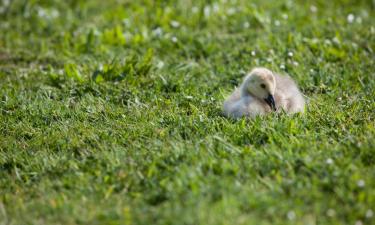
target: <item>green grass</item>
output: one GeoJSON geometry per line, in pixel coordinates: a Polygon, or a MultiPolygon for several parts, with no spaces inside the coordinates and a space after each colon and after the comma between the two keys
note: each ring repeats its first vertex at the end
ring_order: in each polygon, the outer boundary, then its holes
{"type": "Polygon", "coordinates": [[[78,0],[54,1],[2,0],[0,4],[0,224],[274,224],[374,224],[375,198],[375,53],[374,1],[344,1],[261,0],[184,1],[78,0]],[[242,79],[246,72],[256,66],[264,66],[281,73],[288,73],[297,81],[308,101],[305,115],[290,116],[282,114],[249,119],[233,120],[222,117],[221,108],[224,99],[242,79]]]}

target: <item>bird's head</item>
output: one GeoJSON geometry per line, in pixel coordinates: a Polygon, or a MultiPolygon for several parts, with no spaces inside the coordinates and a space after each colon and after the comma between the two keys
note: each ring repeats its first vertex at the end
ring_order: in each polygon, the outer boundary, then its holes
{"type": "Polygon", "coordinates": [[[276,87],[276,83],[275,78],[273,74],[270,70],[263,68],[254,68],[245,78],[242,88],[243,90],[242,89],[243,94],[250,94],[260,99],[265,101],[271,108],[271,109],[276,110],[276,108],[274,98],[275,91],[276,87]]]}

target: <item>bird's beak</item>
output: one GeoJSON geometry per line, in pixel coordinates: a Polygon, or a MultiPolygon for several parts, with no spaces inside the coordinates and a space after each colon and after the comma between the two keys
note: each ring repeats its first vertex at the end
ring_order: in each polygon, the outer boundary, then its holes
{"type": "Polygon", "coordinates": [[[272,110],[276,111],[276,107],[275,102],[273,95],[269,94],[267,98],[265,99],[264,99],[269,106],[270,106],[272,110]]]}

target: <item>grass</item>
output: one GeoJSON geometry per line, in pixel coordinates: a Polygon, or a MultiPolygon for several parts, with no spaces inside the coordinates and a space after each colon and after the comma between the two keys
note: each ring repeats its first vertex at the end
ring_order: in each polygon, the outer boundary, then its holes
{"type": "Polygon", "coordinates": [[[87,1],[81,0],[51,1],[2,0],[0,7],[0,224],[354,224],[374,224],[375,196],[375,86],[374,50],[375,46],[374,1],[312,1],[308,4],[303,0],[262,1],[231,0],[223,1],[126,1],[87,1]],[[274,114],[254,119],[231,120],[221,116],[222,101],[241,80],[245,73],[255,66],[264,66],[281,73],[288,73],[297,81],[308,101],[305,115],[274,114]]]}

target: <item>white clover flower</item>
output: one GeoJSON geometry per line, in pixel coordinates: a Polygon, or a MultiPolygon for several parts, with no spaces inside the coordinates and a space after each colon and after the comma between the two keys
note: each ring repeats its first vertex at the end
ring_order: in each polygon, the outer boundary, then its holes
{"type": "Polygon", "coordinates": [[[280,67],[280,69],[284,70],[286,68],[284,64],[281,64],[280,67]]]}
{"type": "Polygon", "coordinates": [[[243,27],[245,28],[249,28],[250,27],[250,23],[248,22],[244,22],[243,27]]]}
{"type": "Polygon", "coordinates": [[[317,7],[313,5],[310,6],[310,11],[314,13],[318,12],[317,11],[317,7]]]}
{"type": "Polygon", "coordinates": [[[355,222],[355,225],[363,225],[363,222],[359,220],[355,222]]]}
{"type": "Polygon", "coordinates": [[[101,62],[98,66],[98,70],[103,70],[103,64],[101,62]]]}
{"type": "Polygon", "coordinates": [[[332,40],[332,42],[337,43],[335,44],[340,44],[340,40],[336,37],[335,36],[332,40]]]}
{"type": "Polygon", "coordinates": [[[164,63],[163,61],[159,61],[157,65],[155,66],[159,69],[163,68],[165,64],[164,63]]]}
{"type": "Polygon", "coordinates": [[[299,64],[297,61],[293,61],[293,65],[296,66],[300,65],[299,64]]]}
{"type": "Polygon", "coordinates": [[[205,17],[209,17],[211,13],[210,5],[209,7],[208,5],[204,7],[204,15],[205,17]]]}
{"type": "Polygon", "coordinates": [[[51,16],[52,18],[56,18],[60,16],[58,15],[60,15],[58,10],[54,9],[52,9],[51,12],[51,16]]]}
{"type": "Polygon", "coordinates": [[[172,42],[177,43],[178,40],[177,37],[173,36],[171,39],[172,42]]]}
{"type": "Polygon", "coordinates": [[[295,212],[293,211],[289,211],[287,214],[287,218],[290,220],[294,220],[296,216],[295,212]]]}
{"type": "Polygon", "coordinates": [[[281,24],[279,20],[275,20],[274,22],[275,26],[280,26],[280,24],[281,24]]]}
{"type": "Polygon", "coordinates": [[[43,8],[38,8],[37,13],[39,17],[44,18],[47,16],[46,10],[43,8]]]}
{"type": "Polygon", "coordinates": [[[305,159],[305,161],[309,163],[309,162],[313,161],[312,160],[310,156],[306,156],[305,159]]]}
{"type": "Polygon", "coordinates": [[[371,209],[368,209],[366,212],[366,218],[372,218],[374,213],[373,212],[371,209]]]}
{"type": "Polygon", "coordinates": [[[363,23],[362,22],[362,18],[358,16],[356,19],[356,22],[359,24],[363,23]]]}
{"type": "Polygon", "coordinates": [[[363,187],[365,186],[365,181],[361,179],[362,180],[358,180],[357,182],[357,186],[362,188],[363,187]]]}
{"type": "Polygon", "coordinates": [[[282,18],[285,20],[289,19],[288,18],[288,15],[286,14],[282,14],[282,18]]]}
{"type": "Polygon", "coordinates": [[[219,7],[218,3],[214,3],[212,8],[213,8],[214,13],[215,12],[218,12],[220,8],[219,7]]]}
{"type": "Polygon", "coordinates": [[[131,21],[127,18],[126,18],[122,20],[122,22],[125,26],[129,27],[131,25],[131,21]]]}
{"type": "Polygon", "coordinates": [[[10,0],[2,0],[3,5],[5,6],[9,6],[10,2],[10,0]]]}
{"type": "Polygon", "coordinates": [[[336,213],[334,209],[328,209],[327,212],[327,216],[332,217],[334,217],[336,213]]]}
{"type": "Polygon", "coordinates": [[[251,55],[254,56],[256,55],[256,52],[255,51],[251,51],[251,55]]]}
{"type": "Polygon", "coordinates": [[[180,26],[180,23],[177,21],[172,20],[170,23],[172,27],[177,28],[180,26]]]}
{"type": "Polygon", "coordinates": [[[151,32],[156,36],[160,36],[164,33],[163,32],[162,28],[159,27],[155,29],[151,32]]]}
{"type": "Polygon", "coordinates": [[[195,7],[192,7],[192,11],[194,14],[199,12],[199,8],[197,6],[193,6],[195,7]]]}
{"type": "Polygon", "coordinates": [[[331,45],[332,44],[331,40],[327,39],[325,39],[324,42],[326,45],[331,45]]]}
{"type": "Polygon", "coordinates": [[[293,52],[288,52],[288,56],[291,57],[293,57],[293,52]]]}
{"type": "Polygon", "coordinates": [[[329,158],[326,160],[326,164],[330,165],[333,164],[333,160],[330,158],[329,158]]]}
{"type": "Polygon", "coordinates": [[[40,7],[39,6],[37,13],[39,17],[44,19],[49,20],[59,17],[59,15],[60,15],[58,10],[54,9],[48,9],[40,7]]]}
{"type": "Polygon", "coordinates": [[[352,23],[354,21],[355,17],[353,14],[349,14],[347,17],[347,19],[348,23],[352,23]]]}
{"type": "Polygon", "coordinates": [[[228,15],[232,15],[236,13],[236,9],[231,7],[231,8],[228,9],[227,12],[228,15]]]}

